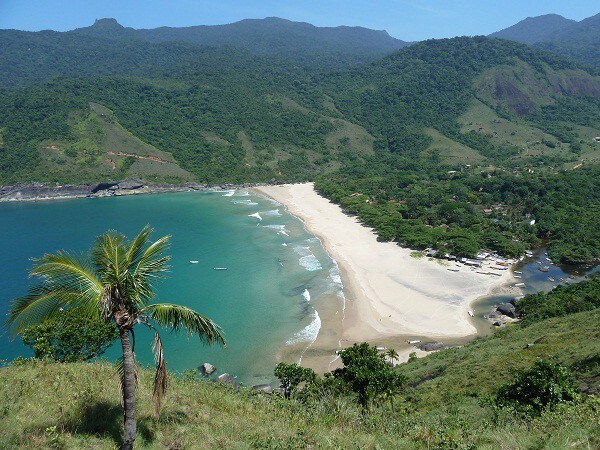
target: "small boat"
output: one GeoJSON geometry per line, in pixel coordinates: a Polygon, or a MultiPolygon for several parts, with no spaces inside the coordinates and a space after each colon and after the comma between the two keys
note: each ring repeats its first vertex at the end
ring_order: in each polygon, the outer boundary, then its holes
{"type": "Polygon", "coordinates": [[[514,274],[521,274],[524,272],[520,271],[514,271],[514,274]]]}
{"type": "Polygon", "coordinates": [[[515,278],[521,279],[523,277],[520,275],[514,275],[514,279],[515,278]]]}
{"type": "Polygon", "coordinates": [[[447,270],[454,272],[459,272],[459,269],[457,268],[448,268],[447,270]]]}
{"type": "Polygon", "coordinates": [[[227,270],[227,268],[225,267],[215,267],[212,269],[217,270],[227,270]]]}
{"type": "Polygon", "coordinates": [[[525,283],[517,283],[513,286],[518,287],[525,287],[525,283]]]}
{"type": "Polygon", "coordinates": [[[474,315],[473,311],[468,311],[468,313],[470,317],[474,317],[474,315]]]}
{"type": "Polygon", "coordinates": [[[407,342],[410,344],[417,344],[421,342],[421,340],[408,340],[407,342]]]}
{"type": "Polygon", "coordinates": [[[197,264],[200,262],[197,260],[190,260],[189,262],[192,264],[197,264]]]}
{"type": "Polygon", "coordinates": [[[544,266],[538,269],[543,272],[548,272],[549,268],[549,266],[544,266]]]}
{"type": "Polygon", "coordinates": [[[549,281],[554,282],[555,281],[554,277],[550,276],[548,278],[549,281]]]}
{"type": "Polygon", "coordinates": [[[568,280],[564,278],[559,278],[559,282],[567,284],[565,283],[568,283],[568,280]]]}
{"type": "Polygon", "coordinates": [[[541,261],[536,261],[536,264],[541,265],[542,264],[541,261]]]}

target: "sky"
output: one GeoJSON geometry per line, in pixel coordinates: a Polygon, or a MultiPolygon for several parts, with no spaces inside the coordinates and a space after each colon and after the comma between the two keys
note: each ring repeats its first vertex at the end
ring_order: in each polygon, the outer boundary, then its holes
{"type": "Polygon", "coordinates": [[[600,12],[600,3],[596,0],[306,0],[299,1],[277,0],[101,0],[0,0],[0,30],[9,28],[35,31],[45,29],[64,31],[93,24],[95,19],[109,17],[117,19],[122,25],[135,28],[173,27],[230,23],[247,18],[281,17],[290,20],[308,22],[318,26],[357,25],[369,28],[388,31],[392,36],[409,41],[465,35],[485,35],[507,27],[527,17],[551,13],[555,13],[571,19],[580,20],[600,12]]]}

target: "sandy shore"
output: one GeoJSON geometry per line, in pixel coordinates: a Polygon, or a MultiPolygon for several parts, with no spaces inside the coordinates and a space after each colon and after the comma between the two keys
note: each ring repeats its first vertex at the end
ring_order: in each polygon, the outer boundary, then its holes
{"type": "MultiPolygon", "coordinates": [[[[512,280],[512,274],[507,270],[498,276],[480,274],[468,267],[449,262],[443,263],[425,258],[413,258],[410,250],[393,243],[378,242],[372,230],[360,224],[356,218],[344,214],[341,208],[316,193],[311,183],[290,185],[255,187],[256,191],[272,198],[284,205],[289,212],[303,220],[308,231],[320,238],[330,256],[336,260],[340,268],[347,304],[345,317],[342,324],[341,341],[346,343],[366,341],[377,343],[394,342],[389,339],[396,336],[398,343],[414,338],[446,339],[461,338],[474,335],[477,331],[468,313],[474,301],[512,280]],[[458,268],[457,272],[449,271],[448,268],[458,268]]],[[[332,344],[315,341],[315,353],[332,344]]],[[[322,316],[324,327],[329,318],[322,316]]],[[[323,361],[328,358],[322,354],[323,361]]]]}

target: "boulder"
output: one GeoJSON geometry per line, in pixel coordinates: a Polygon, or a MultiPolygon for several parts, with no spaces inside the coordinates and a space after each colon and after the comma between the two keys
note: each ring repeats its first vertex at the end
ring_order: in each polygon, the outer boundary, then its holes
{"type": "Polygon", "coordinates": [[[508,303],[504,303],[499,305],[496,309],[499,312],[504,315],[509,317],[514,318],[516,317],[515,308],[514,304],[508,303]]]}
{"type": "Polygon", "coordinates": [[[198,367],[198,369],[202,374],[206,376],[210,375],[216,371],[216,367],[209,363],[205,363],[198,367]]]}
{"type": "Polygon", "coordinates": [[[424,351],[428,352],[440,350],[447,348],[447,347],[444,343],[440,342],[428,342],[422,344],[418,346],[418,348],[424,351]]]}
{"type": "Polygon", "coordinates": [[[211,380],[212,382],[219,383],[232,386],[234,390],[238,390],[238,383],[234,376],[230,374],[226,373],[224,373],[215,378],[211,380]]]}
{"type": "Polygon", "coordinates": [[[267,384],[259,384],[261,385],[256,385],[251,388],[255,392],[261,392],[267,394],[271,394],[274,392],[274,388],[271,386],[267,384]]]}
{"type": "Polygon", "coordinates": [[[141,188],[145,185],[139,181],[135,180],[125,180],[123,181],[118,183],[117,187],[118,189],[127,190],[133,190],[141,188]]]}

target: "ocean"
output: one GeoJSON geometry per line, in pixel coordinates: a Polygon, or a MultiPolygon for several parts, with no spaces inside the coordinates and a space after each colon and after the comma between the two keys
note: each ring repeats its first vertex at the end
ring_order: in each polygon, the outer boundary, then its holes
{"type": "MultiPolygon", "coordinates": [[[[211,318],[224,329],[228,349],[203,346],[198,340],[164,330],[161,334],[169,371],[182,372],[208,362],[216,366],[220,373],[229,372],[248,385],[274,381],[273,368],[279,360],[300,360],[304,352],[316,338],[321,326],[320,308],[344,310],[344,299],[337,265],[328,256],[319,240],[305,230],[301,221],[287,213],[283,206],[272,200],[245,190],[197,192],[87,199],[73,199],[34,203],[0,203],[0,263],[3,269],[0,281],[0,313],[5,317],[12,298],[24,295],[32,281],[26,277],[32,258],[61,249],[84,252],[90,248],[96,236],[112,228],[132,238],[146,223],[155,228],[154,239],[167,234],[172,236],[171,269],[166,279],[160,281],[157,288],[157,301],[178,303],[193,308],[211,318]],[[213,270],[224,266],[228,270],[213,270]]],[[[18,356],[31,356],[31,351],[17,338],[12,341],[4,332],[0,338],[0,360],[9,361],[18,356]]],[[[136,357],[142,365],[152,365],[151,334],[139,325],[136,329],[136,357]]],[[[115,345],[102,357],[113,361],[119,354],[119,345],[115,345]]]]}

